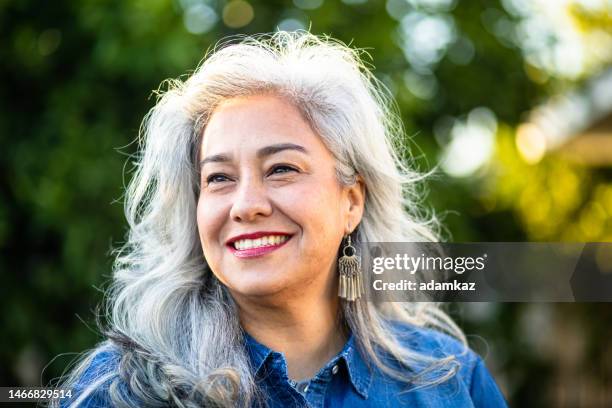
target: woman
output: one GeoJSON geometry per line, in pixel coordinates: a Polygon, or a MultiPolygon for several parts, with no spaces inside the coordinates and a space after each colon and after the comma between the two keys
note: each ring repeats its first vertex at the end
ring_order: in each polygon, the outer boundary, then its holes
{"type": "MultiPolygon", "coordinates": [[[[431,225],[418,219],[414,201],[417,175],[401,162],[393,148],[403,137],[400,123],[382,87],[360,61],[358,53],[337,42],[304,33],[278,32],[271,36],[245,39],[214,51],[187,81],[172,81],[144,122],[142,152],[126,196],[126,213],[130,228],[127,244],[117,256],[113,286],[109,294],[107,341],[91,352],[73,372],[66,384],[73,388],[73,398],[62,406],[258,406],[285,407],[506,406],[502,396],[479,357],[467,348],[464,335],[443,312],[430,303],[376,302],[360,295],[351,242],[434,241],[431,225]]],[[[361,277],[368,286],[369,276],[361,277]]]]}

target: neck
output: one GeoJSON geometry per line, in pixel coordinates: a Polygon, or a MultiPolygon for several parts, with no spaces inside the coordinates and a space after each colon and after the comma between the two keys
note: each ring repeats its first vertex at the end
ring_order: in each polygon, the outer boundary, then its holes
{"type": "Polygon", "coordinates": [[[307,303],[302,299],[282,305],[269,305],[246,299],[237,300],[239,315],[243,328],[260,343],[275,351],[283,353],[287,362],[288,375],[292,380],[301,381],[311,378],[334,356],[341,350],[347,339],[347,335],[339,318],[339,301],[337,296],[326,296],[307,303]]]}

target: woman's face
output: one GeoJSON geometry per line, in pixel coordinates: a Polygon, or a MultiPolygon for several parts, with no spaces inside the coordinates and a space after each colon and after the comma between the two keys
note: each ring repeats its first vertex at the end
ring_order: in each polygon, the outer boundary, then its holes
{"type": "Polygon", "coordinates": [[[227,100],[214,111],[204,133],[200,152],[201,174],[201,188],[197,210],[197,223],[204,255],[214,274],[229,288],[234,296],[300,296],[312,293],[321,296],[332,292],[335,287],[336,256],[342,238],[347,232],[348,225],[356,226],[361,218],[363,207],[363,190],[361,181],[353,186],[342,186],[336,178],[335,161],[331,153],[292,104],[276,96],[263,95],[227,100]]]}

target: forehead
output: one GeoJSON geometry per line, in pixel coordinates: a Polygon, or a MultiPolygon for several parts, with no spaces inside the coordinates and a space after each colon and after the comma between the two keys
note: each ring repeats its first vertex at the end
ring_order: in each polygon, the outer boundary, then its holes
{"type": "Polygon", "coordinates": [[[213,154],[232,153],[236,151],[255,150],[263,146],[278,143],[292,143],[304,146],[307,150],[328,156],[332,156],[320,138],[312,129],[299,110],[289,101],[281,97],[270,95],[262,95],[240,98],[233,98],[225,101],[214,110],[203,134],[201,149],[201,157],[213,154]]]}

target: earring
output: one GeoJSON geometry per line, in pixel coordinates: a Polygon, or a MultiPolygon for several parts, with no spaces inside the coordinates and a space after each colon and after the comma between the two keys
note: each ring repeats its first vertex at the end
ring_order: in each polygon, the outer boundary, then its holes
{"type": "Polygon", "coordinates": [[[360,298],[364,292],[361,273],[361,264],[360,259],[357,255],[356,250],[351,244],[351,237],[349,232],[347,239],[347,243],[342,250],[343,256],[338,260],[339,278],[339,289],[338,296],[348,301],[353,301],[360,298]],[[347,254],[348,251],[351,255],[347,254]]]}

